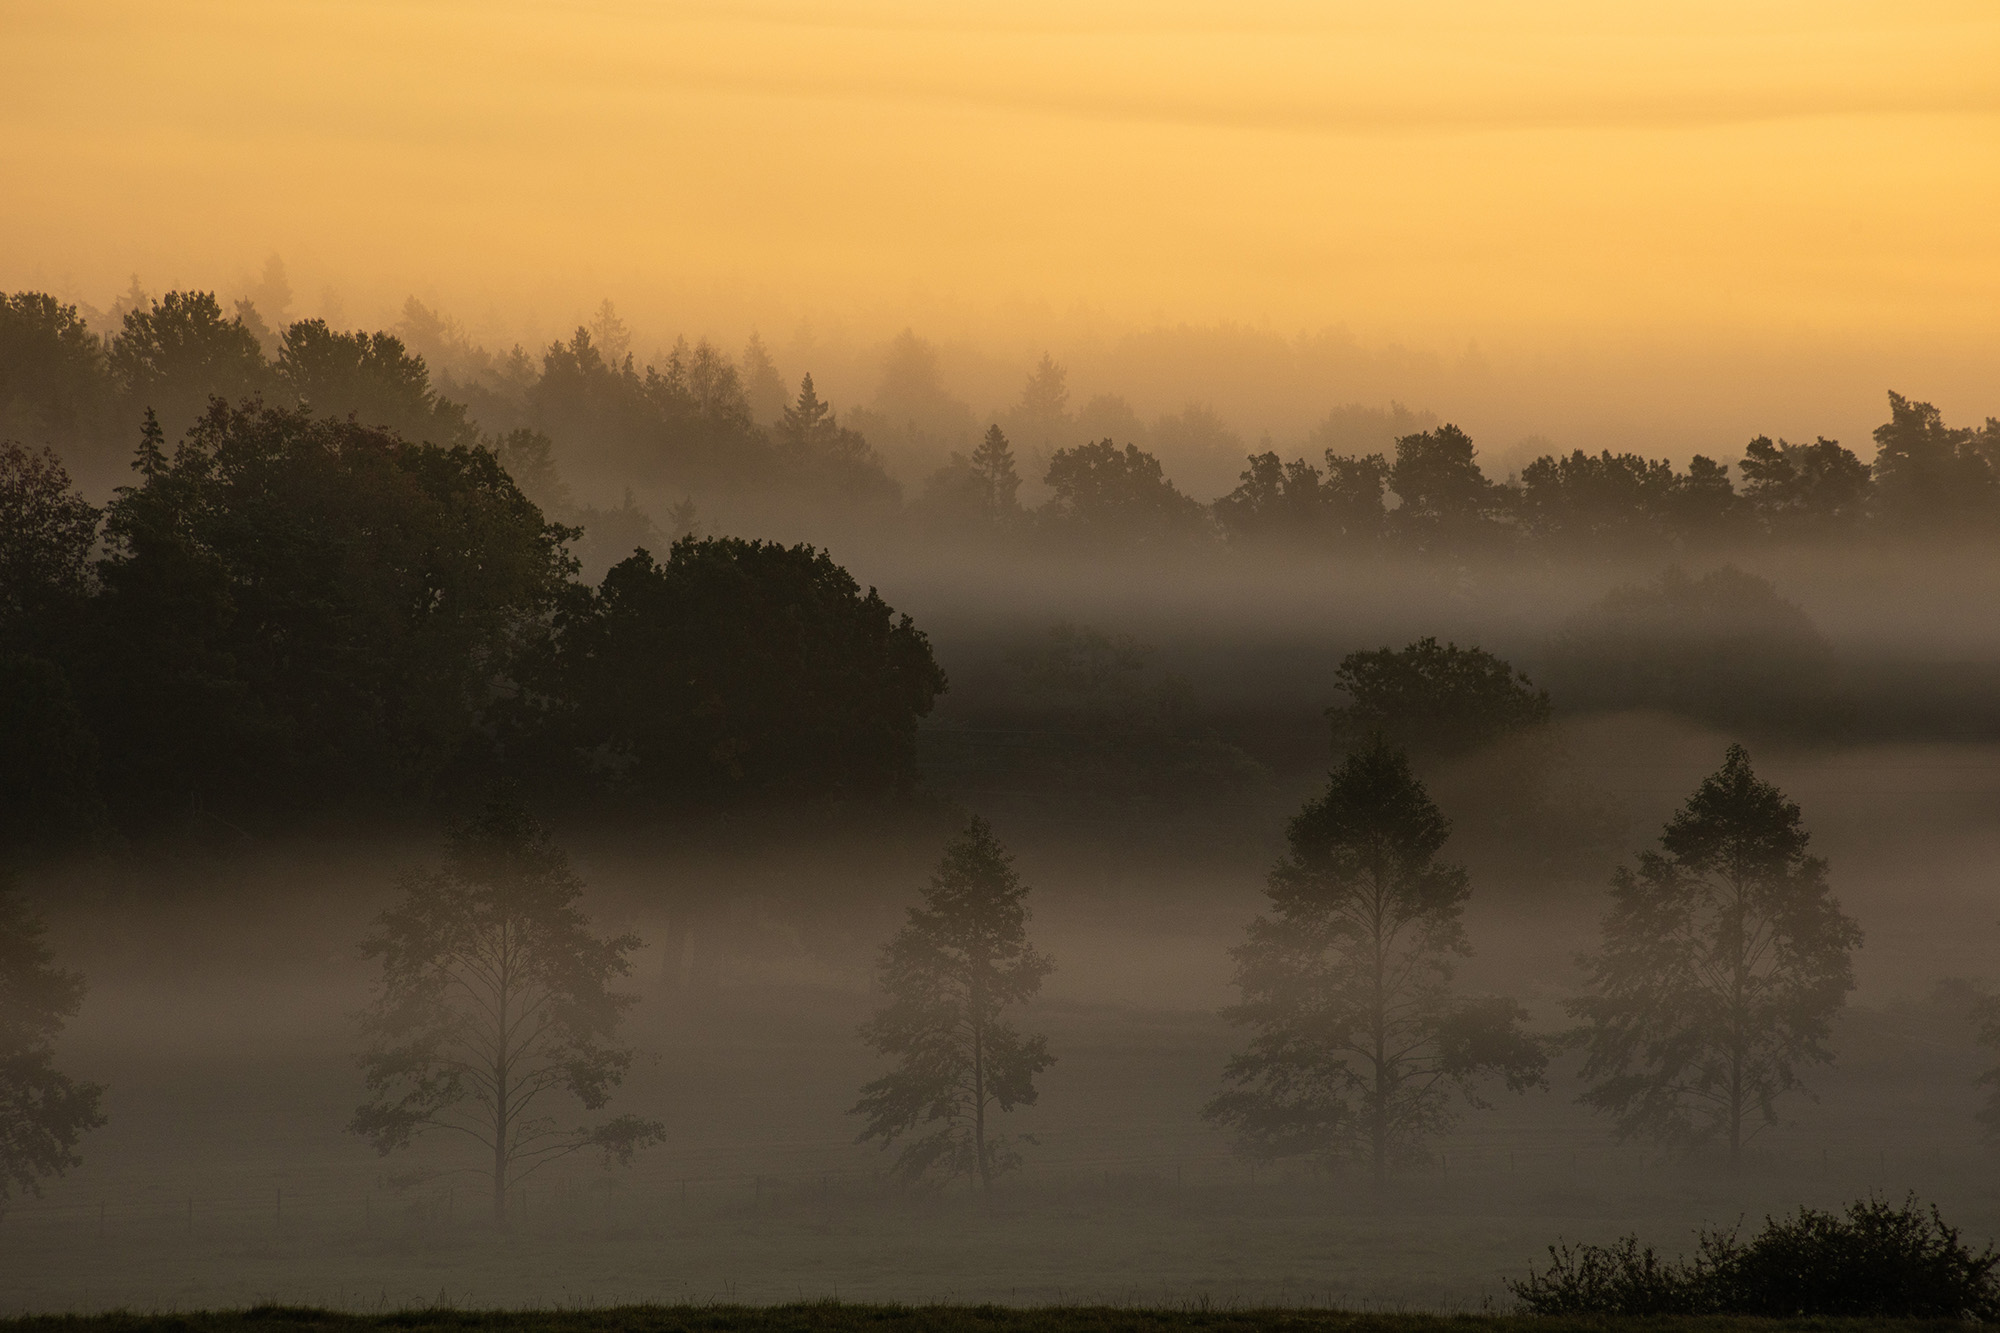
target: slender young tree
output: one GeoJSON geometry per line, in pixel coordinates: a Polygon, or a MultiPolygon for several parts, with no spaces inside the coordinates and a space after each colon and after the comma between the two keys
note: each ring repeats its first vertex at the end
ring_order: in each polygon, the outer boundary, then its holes
{"type": "Polygon", "coordinates": [[[1471,888],[1465,870],[1436,860],[1450,828],[1401,753],[1377,735],[1333,773],[1325,793],[1305,806],[1288,828],[1290,851],[1268,876],[1269,915],[1251,922],[1246,943],[1233,950],[1241,999],[1224,1017],[1254,1033],[1249,1048],[1230,1062],[1224,1078],[1233,1086],[1207,1105],[1204,1118],[1237,1129],[1249,1150],[1270,1157],[1317,1153],[1364,1156],[1378,1185],[1396,1162],[1420,1157],[1424,1142],[1450,1125],[1460,1097],[1479,1106],[1478,1082],[1497,1073],[1515,1091],[1541,1083],[1546,1057],[1542,1044],[1523,1030],[1524,1010],[1508,999],[1468,999],[1452,992],[1454,961],[1471,953],[1460,919],[1471,888]]]}
{"type": "Polygon", "coordinates": [[[455,831],[443,868],[406,878],[403,902],[383,915],[362,949],[383,966],[376,999],[361,1019],[369,1045],[360,1059],[373,1100],[357,1109],[349,1127],[386,1155],[437,1129],[477,1142],[487,1163],[471,1170],[490,1176],[495,1224],[506,1224],[508,1189],[541,1165],[588,1147],[624,1162],[665,1135],[660,1123],[623,1115],[592,1126],[564,1125],[547,1105],[565,1094],[593,1112],[605,1106],[630,1064],[632,1051],[609,1043],[619,1019],[635,1000],[609,987],[629,970],[629,954],[640,945],[635,936],[597,937],[579,905],[583,885],[550,834],[510,800],[496,797],[476,818],[455,831]]]}
{"type": "Polygon", "coordinates": [[[880,980],[889,1001],[860,1032],[875,1051],[896,1060],[895,1068],[866,1086],[852,1113],[867,1117],[859,1141],[879,1140],[884,1149],[905,1138],[895,1169],[907,1179],[963,1173],[989,1193],[993,1177],[1020,1162],[1006,1138],[989,1130],[989,1115],[1036,1102],[1035,1076],[1055,1063],[1043,1035],[1023,1035],[1001,1017],[1007,1008],[1032,998],[1054,965],[1026,940],[1027,894],[1006,852],[983,819],[975,818],[949,845],[921,900],[882,954],[880,980]]]}
{"type": "Polygon", "coordinates": [[[39,1196],[43,1178],[62,1175],[82,1161],[75,1151],[82,1134],[106,1123],[100,1108],[103,1087],[71,1078],[54,1067],[54,1042],[67,1020],[78,1012],[86,989],[80,974],[57,967],[45,940],[45,924],[21,898],[4,872],[0,872],[0,1206],[18,1190],[39,1196]]]}
{"type": "Polygon", "coordinates": [[[1660,836],[1660,850],[1641,853],[1637,873],[1622,868],[1613,880],[1600,948],[1582,957],[1587,991],[1570,1005],[1587,1045],[1584,1103],[1614,1116],[1620,1137],[1645,1135],[1663,1142],[1695,1144],[1724,1140],[1734,1169],[1748,1135],[1776,1121],[1775,1100],[1800,1085],[1800,1065],[1828,1062],[1831,1023],[1853,986],[1852,955],[1862,935],[1829,890],[1827,863],[1809,854],[1799,806],[1755,774],[1744,746],[1730,745],[1722,768],[1704,780],[1660,836]]]}

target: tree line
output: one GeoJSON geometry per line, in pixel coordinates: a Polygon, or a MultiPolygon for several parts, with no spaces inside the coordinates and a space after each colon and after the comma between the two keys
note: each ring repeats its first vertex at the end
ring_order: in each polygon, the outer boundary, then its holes
{"type": "Polygon", "coordinates": [[[0,445],[0,840],[9,854],[178,830],[227,840],[311,818],[434,805],[502,778],[639,816],[716,803],[876,801],[906,793],[915,780],[915,726],[947,684],[923,633],[814,546],[686,537],[661,554],[632,551],[592,587],[575,579],[574,530],[544,516],[484,444],[413,442],[394,432],[297,408],[213,400],[177,443],[148,411],[127,483],[101,511],[81,497],[54,453],[0,445]]]}
{"type": "Polygon", "coordinates": [[[459,379],[437,374],[411,343],[457,347],[439,316],[413,301],[397,331],[343,331],[306,319],[272,330],[249,301],[226,313],[212,292],[172,291],[156,301],[135,292],[112,336],[94,333],[76,307],[37,291],[0,295],[0,436],[51,447],[95,476],[124,454],[150,411],[171,440],[201,420],[212,398],[304,409],[446,447],[485,444],[546,513],[604,541],[606,566],[636,545],[664,546],[653,518],[630,501],[610,510],[577,502],[562,472],[690,495],[667,522],[669,539],[697,526],[695,495],[778,498],[797,509],[901,526],[926,541],[1041,541],[1065,548],[1212,544],[1448,556],[1513,548],[1556,555],[1668,551],[1755,543],[1973,537],[2000,527],[2000,420],[1950,427],[1934,406],[1893,393],[1870,462],[1833,439],[1793,442],[1757,436],[1733,462],[1696,455],[1684,469],[1625,450],[1543,455],[1505,480],[1486,476],[1471,437],[1449,422],[1399,434],[1388,453],[1325,448],[1317,457],[1253,453],[1234,491],[1207,503],[1175,487],[1158,457],[1131,441],[1084,432],[1133,428],[1125,417],[1069,413],[1062,368],[1045,356],[1005,419],[1033,435],[1046,501],[1027,507],[1015,445],[999,424],[933,473],[907,505],[863,429],[894,430],[880,414],[856,408],[844,423],[806,375],[789,395],[760,341],[735,360],[708,343],[678,344],[653,364],[639,366],[613,313],[532,356],[518,347],[501,359],[458,345],[459,379]]]}

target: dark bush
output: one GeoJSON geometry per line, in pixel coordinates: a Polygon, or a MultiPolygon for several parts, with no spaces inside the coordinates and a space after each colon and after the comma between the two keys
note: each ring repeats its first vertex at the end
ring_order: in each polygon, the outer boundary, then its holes
{"type": "Polygon", "coordinates": [[[1994,1276],[2000,1253],[1971,1251],[1934,1208],[1921,1208],[1912,1196],[1898,1208],[1876,1199],[1852,1202],[1843,1216],[1802,1207],[1793,1218],[1767,1219],[1765,1229],[1745,1245],[1734,1230],[1700,1232],[1694,1260],[1662,1261],[1654,1249],[1630,1235],[1608,1246],[1551,1246],[1548,1269],[1507,1284],[1525,1311],[1538,1314],[1735,1314],[1765,1316],[1857,1316],[2000,1319],[2000,1288],[1994,1276]]]}

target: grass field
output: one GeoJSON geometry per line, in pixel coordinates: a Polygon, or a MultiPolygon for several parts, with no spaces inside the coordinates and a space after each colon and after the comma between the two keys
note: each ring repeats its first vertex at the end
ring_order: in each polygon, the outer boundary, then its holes
{"type": "Polygon", "coordinates": [[[372,1314],[348,1314],[304,1307],[267,1306],[179,1315],[145,1315],[123,1312],[92,1316],[43,1316],[0,1322],[0,1328],[31,1333],[133,1333],[155,1329],[189,1333],[275,1333],[311,1329],[334,1333],[362,1333],[366,1330],[493,1330],[497,1333],[1267,1333],[1624,1333],[1871,1333],[1906,1333],[1962,1327],[1949,1321],[1866,1319],[1759,1319],[1720,1317],[1661,1317],[1617,1319],[1475,1315],[1448,1316],[1281,1307],[1222,1309],[1212,1307],[879,1305],[814,1302],[772,1306],[648,1306],[510,1311],[433,1307],[372,1314]]]}

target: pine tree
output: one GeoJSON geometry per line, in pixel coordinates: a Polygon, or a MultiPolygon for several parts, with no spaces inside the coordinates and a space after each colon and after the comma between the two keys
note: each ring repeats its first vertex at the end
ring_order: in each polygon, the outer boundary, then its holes
{"type": "Polygon", "coordinates": [[[1453,960],[1471,953],[1460,921],[1471,888],[1465,870],[1436,860],[1450,828],[1401,753],[1377,736],[1332,774],[1326,792],[1305,806],[1288,828],[1290,851],[1269,876],[1270,915],[1251,922],[1246,943],[1234,950],[1242,1002],[1224,1012],[1229,1021],[1254,1032],[1249,1049],[1231,1061],[1224,1077],[1234,1086],[1207,1105],[1204,1118],[1237,1130],[1248,1148],[1266,1156],[1348,1153],[1366,1158],[1379,1185],[1395,1162],[1420,1158],[1424,1142],[1453,1122],[1455,1092],[1478,1106],[1477,1082],[1497,1073],[1516,1091],[1541,1083],[1546,1052],[1521,1026],[1526,1014],[1509,999],[1467,999],[1452,993],[1453,960]]]}
{"type": "Polygon", "coordinates": [[[984,438],[971,454],[970,467],[984,491],[990,514],[996,517],[1017,514],[1020,508],[1018,496],[1021,480],[1016,470],[1013,452],[1005,435],[998,425],[990,425],[984,438]]]}
{"type": "Polygon", "coordinates": [[[1054,965],[1026,941],[1026,893],[1008,855],[983,819],[975,818],[948,847],[921,900],[884,951],[879,974],[889,1001],[860,1032],[872,1049],[897,1061],[893,1070],[865,1086],[853,1112],[868,1119],[859,1141],[879,1140],[884,1149],[905,1138],[895,1169],[907,1179],[963,1173],[990,1192],[993,1178],[1020,1161],[1006,1139],[990,1131],[989,1115],[1036,1103],[1035,1076],[1055,1063],[1043,1036],[1022,1034],[1001,1017],[1008,1007],[1030,1000],[1054,965]]]}
{"type": "Polygon", "coordinates": [[[801,449],[808,448],[835,428],[833,409],[818,397],[810,373],[803,376],[799,393],[795,405],[784,408],[778,434],[785,442],[801,449]]]}
{"type": "Polygon", "coordinates": [[[1587,972],[1587,993],[1570,1005],[1588,1039],[1583,1102],[1614,1116],[1620,1136],[1646,1135],[1668,1143],[1727,1142],[1731,1166],[1738,1166],[1746,1137],[1776,1120],[1774,1101],[1800,1085],[1799,1065],[1828,1062],[1831,1023],[1853,985],[1852,954],[1862,935],[1829,891],[1827,862],[1810,854],[1799,806],[1754,773],[1745,747],[1730,745],[1722,768],[1704,780],[1660,836],[1661,850],[1642,853],[1637,873],[1622,868],[1613,880],[1601,947],[1581,960],[1587,972]]]}

